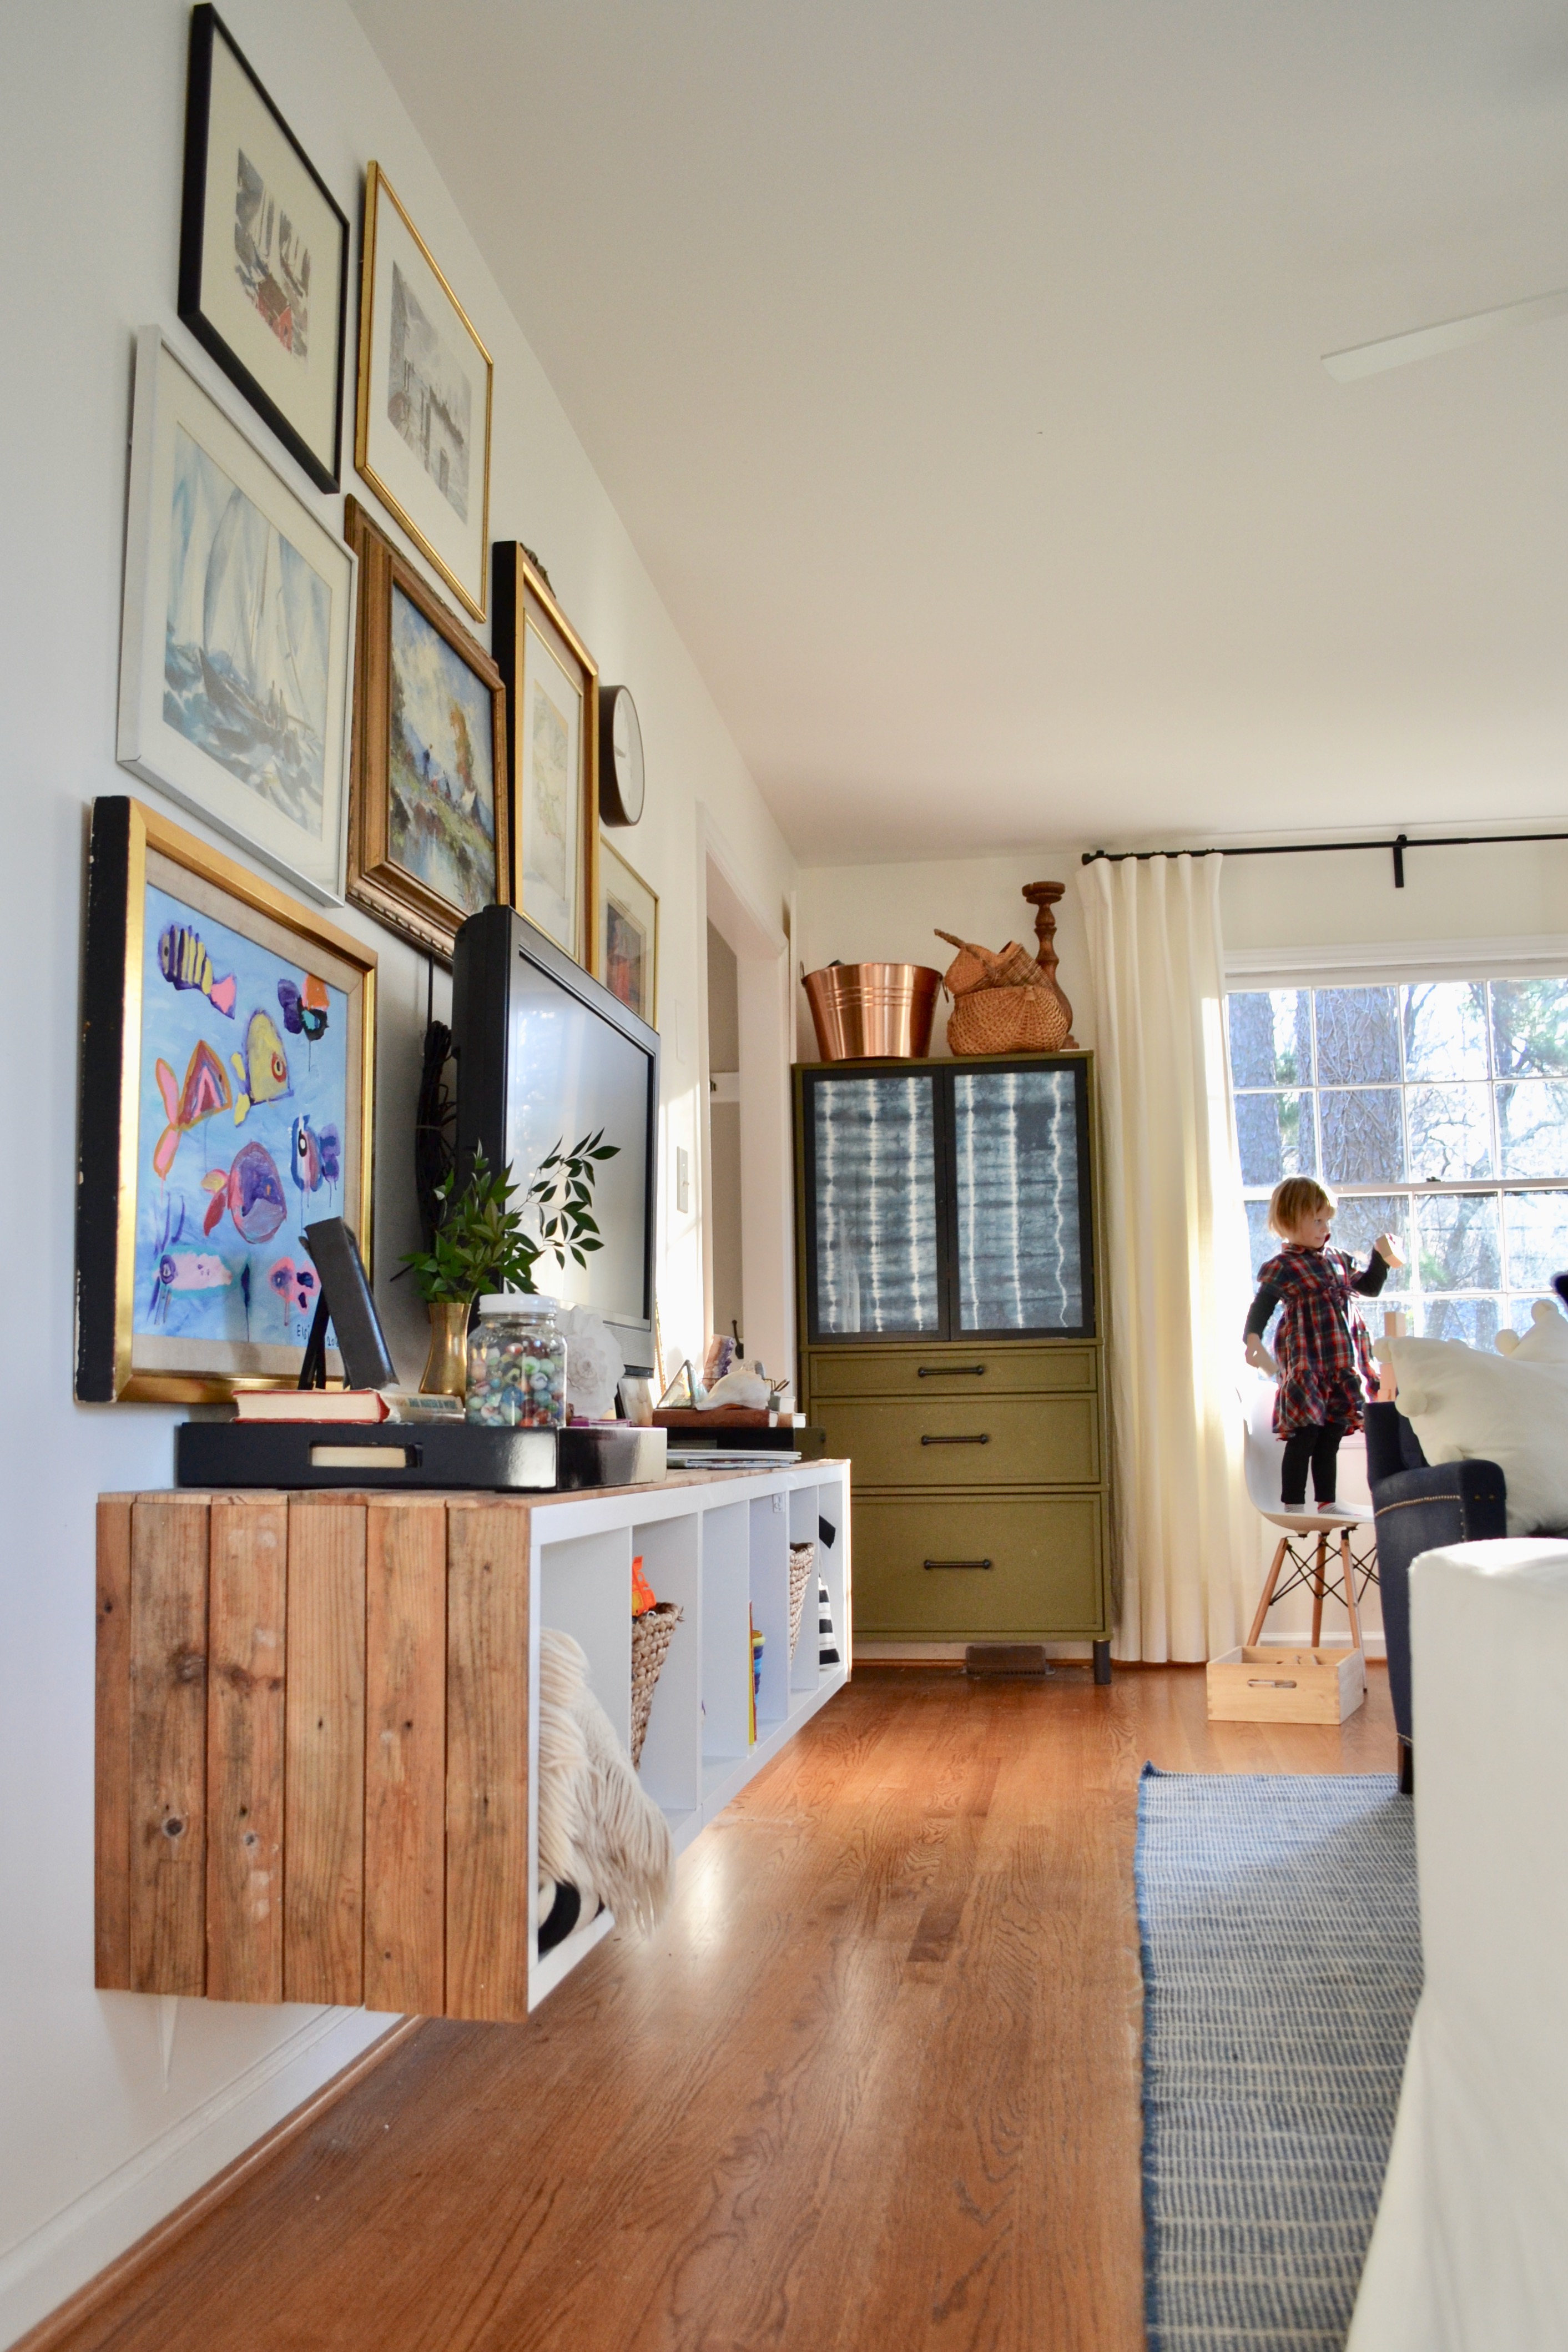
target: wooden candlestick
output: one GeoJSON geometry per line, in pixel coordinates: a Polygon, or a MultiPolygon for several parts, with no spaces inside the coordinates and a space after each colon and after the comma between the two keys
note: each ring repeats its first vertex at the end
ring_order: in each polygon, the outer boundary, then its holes
{"type": "Polygon", "coordinates": [[[1057,980],[1059,961],[1054,942],[1056,928],[1055,905],[1064,896],[1066,886],[1062,882],[1045,880],[1023,886],[1022,895],[1036,909],[1034,927],[1039,943],[1036,961],[1044,974],[1047,988],[1060,1003],[1066,1034],[1062,1041],[1063,1048],[1076,1048],[1077,1042],[1071,1034],[1071,1007],[1057,980]]]}

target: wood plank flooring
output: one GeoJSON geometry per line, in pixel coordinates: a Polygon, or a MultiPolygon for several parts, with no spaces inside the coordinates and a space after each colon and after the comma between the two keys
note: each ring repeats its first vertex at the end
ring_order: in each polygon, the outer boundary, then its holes
{"type": "Polygon", "coordinates": [[[974,1682],[936,1669],[865,1667],[685,1857],[674,1913],[648,1944],[612,1936],[526,2026],[430,2024],[67,2338],[71,2352],[1133,2352],[1142,2346],[1138,1964],[1131,1874],[1137,1778],[1145,1759],[1176,1771],[1392,1770],[1395,1749],[1385,1673],[1374,1669],[1367,1706],[1342,1729],[1207,1725],[1201,1668],[1120,1669],[1108,1689],[1071,1670],[1046,1683],[974,1682]]]}

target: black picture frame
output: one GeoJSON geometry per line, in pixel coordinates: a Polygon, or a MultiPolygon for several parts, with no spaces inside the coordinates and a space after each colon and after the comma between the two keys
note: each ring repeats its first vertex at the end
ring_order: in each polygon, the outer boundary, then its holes
{"type": "Polygon", "coordinates": [[[320,489],[330,494],[340,488],[350,238],[350,222],[213,5],[194,7],[191,22],[177,309],[179,317],[320,489]],[[337,254],[329,325],[336,342],[331,360],[330,449],[312,441],[269,393],[204,305],[214,47],[220,39],[336,226],[337,254]]]}

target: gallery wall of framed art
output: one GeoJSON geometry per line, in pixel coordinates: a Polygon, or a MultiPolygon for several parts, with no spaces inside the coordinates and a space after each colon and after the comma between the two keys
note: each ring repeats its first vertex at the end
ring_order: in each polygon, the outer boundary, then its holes
{"type": "Polygon", "coordinates": [[[595,954],[598,760],[598,667],[528,550],[516,541],[496,543],[493,563],[494,640],[497,661],[506,686],[512,783],[512,904],[570,956],[601,978],[595,954]]]}
{"type": "Polygon", "coordinates": [[[212,1402],[242,1386],[294,1385],[317,1299],[315,1273],[297,1229],[316,1217],[343,1215],[371,1262],[377,954],[301,903],[128,796],[95,802],[89,850],[78,1190],[76,1393],[79,1401],[212,1402]]]}
{"type": "Polygon", "coordinates": [[[341,897],[353,648],[355,559],[188,371],[155,325],[138,333],[120,655],[117,756],[133,772],[179,799],[320,901],[341,897]]]}
{"type": "Polygon", "coordinates": [[[178,301],[179,316],[320,488],[335,492],[340,479],[350,233],[349,221],[213,6],[195,6],[191,18],[178,301]]]}
{"type": "Polygon", "coordinates": [[[511,886],[507,698],[500,668],[351,497],[346,506],[345,530],[359,560],[360,583],[348,886],[349,898],[441,961],[449,961],[456,929],[467,916],[496,901],[508,902],[511,886]]]}

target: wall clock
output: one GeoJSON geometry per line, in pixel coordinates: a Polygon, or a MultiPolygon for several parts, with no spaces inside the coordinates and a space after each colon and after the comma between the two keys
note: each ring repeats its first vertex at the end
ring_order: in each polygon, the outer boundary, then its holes
{"type": "Polygon", "coordinates": [[[601,687],[600,719],[600,812],[602,822],[609,826],[633,826],[640,821],[644,807],[645,783],[643,741],[635,706],[629,689],[623,686],[601,687]]]}

